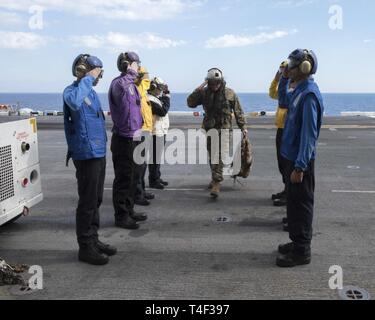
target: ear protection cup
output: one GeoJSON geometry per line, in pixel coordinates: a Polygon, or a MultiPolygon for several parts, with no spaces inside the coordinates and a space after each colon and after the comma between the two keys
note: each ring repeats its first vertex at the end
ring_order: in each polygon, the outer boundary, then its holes
{"type": "Polygon", "coordinates": [[[298,67],[300,72],[304,74],[305,75],[312,75],[316,73],[318,68],[318,61],[317,57],[313,51],[312,50],[302,49],[297,49],[294,51],[289,55],[288,62],[290,68],[293,69],[298,67]]]}
{"type": "Polygon", "coordinates": [[[117,63],[118,70],[121,72],[126,72],[128,68],[130,62],[128,60],[128,54],[126,51],[125,53],[121,53],[118,58],[117,63]]]}
{"type": "Polygon", "coordinates": [[[313,52],[306,49],[304,51],[303,49],[304,56],[305,54],[304,61],[300,64],[299,68],[302,73],[306,75],[312,74],[314,73],[317,71],[313,72],[313,64],[317,63],[313,60],[316,60],[314,56],[313,57],[314,53],[313,52]]]}
{"type": "Polygon", "coordinates": [[[83,75],[90,71],[86,61],[90,56],[91,55],[85,54],[81,54],[75,59],[72,66],[72,70],[73,76],[78,77],[83,75]]]}
{"type": "Polygon", "coordinates": [[[300,65],[299,68],[302,73],[306,75],[310,74],[312,70],[312,65],[310,61],[306,60],[307,61],[303,61],[300,65]]]}

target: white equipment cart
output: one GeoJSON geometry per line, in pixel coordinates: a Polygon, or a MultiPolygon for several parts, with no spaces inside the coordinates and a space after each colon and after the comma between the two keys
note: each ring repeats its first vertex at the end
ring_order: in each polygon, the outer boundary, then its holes
{"type": "Polygon", "coordinates": [[[37,126],[35,117],[30,119],[4,123],[0,123],[0,226],[8,222],[15,220],[23,215],[28,215],[30,208],[39,203],[43,200],[41,181],[37,133],[37,126]]]}

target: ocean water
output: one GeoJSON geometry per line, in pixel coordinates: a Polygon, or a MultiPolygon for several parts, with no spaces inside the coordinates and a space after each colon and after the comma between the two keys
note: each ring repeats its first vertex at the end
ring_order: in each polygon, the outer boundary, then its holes
{"type": "MultiPolygon", "coordinates": [[[[325,106],[326,115],[336,116],[343,112],[353,111],[370,112],[375,112],[375,94],[330,94],[323,94],[325,106]]],[[[36,111],[43,111],[52,110],[63,111],[62,93],[39,93],[35,94],[25,93],[0,93],[0,104],[18,105],[22,108],[30,108],[36,111]]],[[[277,101],[270,99],[267,93],[240,93],[238,95],[245,112],[270,111],[275,111],[277,105],[277,101]]],[[[186,99],[189,93],[177,93],[172,95],[171,111],[191,111],[186,104],[186,99]]],[[[100,93],[99,96],[104,110],[108,110],[108,99],[106,93],[100,93]]],[[[203,109],[197,108],[198,111],[203,109]]]]}

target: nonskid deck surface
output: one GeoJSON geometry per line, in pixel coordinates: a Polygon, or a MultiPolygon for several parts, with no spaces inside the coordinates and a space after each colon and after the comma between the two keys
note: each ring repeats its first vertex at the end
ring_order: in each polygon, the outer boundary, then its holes
{"type": "MultiPolygon", "coordinates": [[[[111,201],[111,186],[114,176],[109,152],[104,204],[101,210],[101,235],[103,240],[118,247],[119,253],[104,267],[91,266],[77,262],[77,247],[75,235],[75,209],[77,197],[73,165],[65,167],[66,144],[60,118],[39,119],[39,141],[44,201],[33,209],[30,216],[0,229],[0,256],[10,262],[42,266],[44,274],[44,289],[21,299],[232,299],[338,299],[337,292],[329,288],[329,268],[333,265],[340,265],[344,271],[344,285],[355,285],[365,289],[375,296],[375,232],[375,176],[374,172],[375,138],[375,118],[326,118],[319,143],[316,173],[317,184],[312,265],[283,270],[275,266],[277,244],[288,242],[288,235],[282,231],[281,219],[285,216],[285,209],[273,207],[270,198],[272,193],[280,191],[282,187],[275,158],[273,118],[250,118],[250,134],[254,147],[255,164],[251,177],[235,186],[229,178],[225,181],[220,199],[212,202],[206,188],[210,180],[208,165],[186,165],[162,166],[162,174],[171,183],[166,191],[155,191],[156,198],[150,207],[136,209],[149,215],[149,220],[136,231],[128,231],[115,228],[111,201]],[[216,218],[227,217],[227,223],[217,223],[216,218]]],[[[172,119],[172,128],[198,128],[200,119],[189,120],[177,117],[172,119]]],[[[0,287],[0,298],[20,298],[11,294],[8,287],[0,287]]]]}

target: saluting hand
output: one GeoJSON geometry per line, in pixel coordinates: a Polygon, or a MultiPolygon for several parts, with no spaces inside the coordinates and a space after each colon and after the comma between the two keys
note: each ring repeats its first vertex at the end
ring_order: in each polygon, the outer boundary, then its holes
{"type": "Polygon", "coordinates": [[[288,66],[286,66],[283,71],[282,74],[284,78],[289,78],[289,71],[288,66]]]}
{"type": "Polygon", "coordinates": [[[197,89],[198,90],[202,90],[207,86],[208,82],[206,81],[202,83],[197,89]]]}
{"type": "Polygon", "coordinates": [[[99,68],[96,68],[88,72],[86,75],[89,75],[95,78],[96,79],[100,76],[102,69],[98,67],[99,68]]]}

